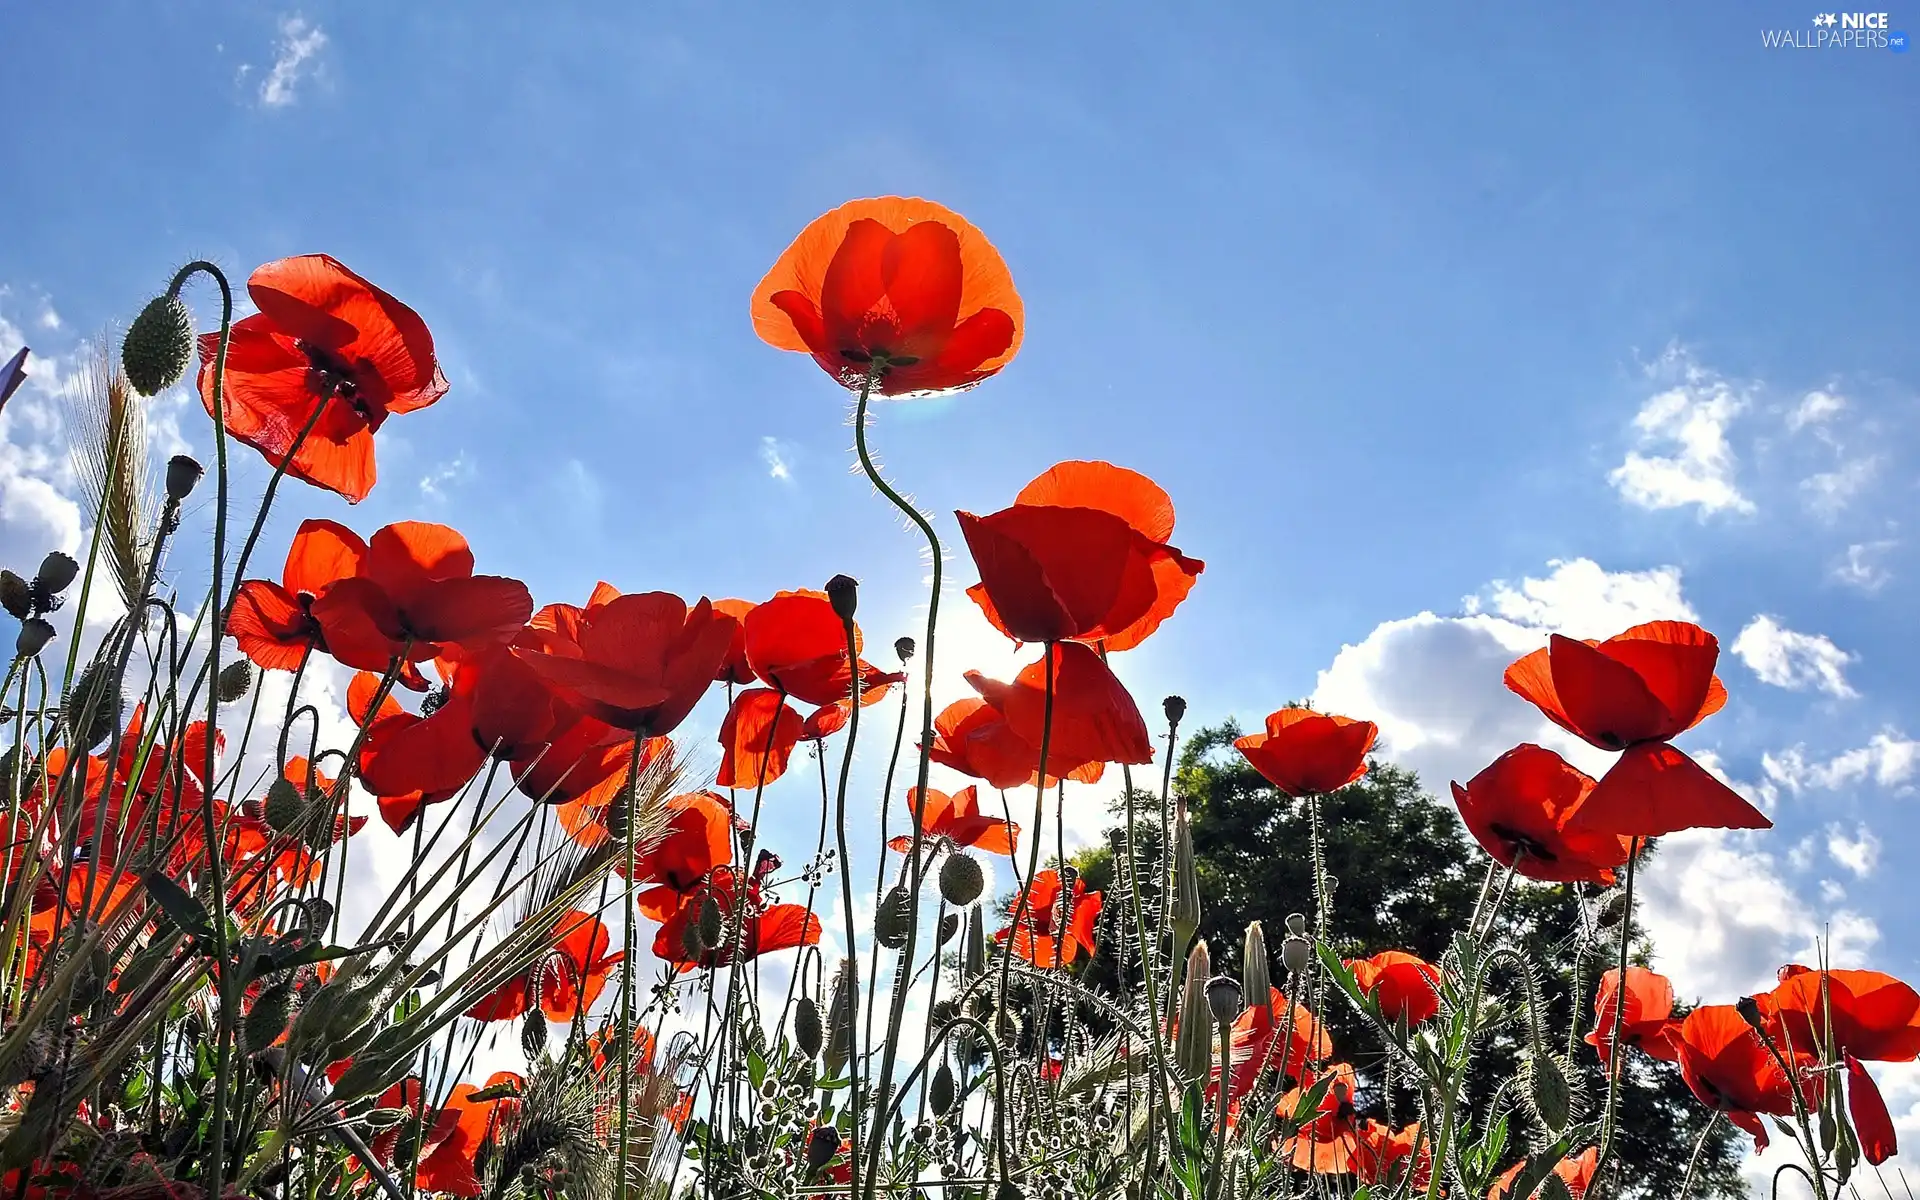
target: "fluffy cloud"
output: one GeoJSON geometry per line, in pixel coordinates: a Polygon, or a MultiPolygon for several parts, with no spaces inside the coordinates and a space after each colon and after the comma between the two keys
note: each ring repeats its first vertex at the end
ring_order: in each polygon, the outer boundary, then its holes
{"type": "Polygon", "coordinates": [[[276,57],[260,87],[259,98],[263,106],[273,108],[291,106],[297,99],[300,82],[314,74],[316,56],[328,45],[328,37],[318,26],[297,15],[287,15],[279,21],[279,36],[275,48],[276,57]]]}
{"type": "Polygon", "coordinates": [[[1837,697],[1850,697],[1856,694],[1845,678],[1844,668],[1857,657],[1840,649],[1826,636],[1801,633],[1787,629],[1771,616],[1761,615],[1752,619],[1729,647],[1764,683],[1792,690],[1816,689],[1837,697]]]}
{"type": "Polygon", "coordinates": [[[1470,614],[1485,608],[1510,622],[1582,638],[1605,638],[1652,619],[1697,620],[1697,615],[1682,595],[1681,573],[1677,567],[1663,566],[1643,571],[1607,572],[1591,559],[1550,560],[1546,578],[1525,578],[1517,584],[1499,580],[1488,587],[1485,601],[1478,596],[1467,597],[1463,605],[1470,614]]]}
{"type": "Polygon", "coordinates": [[[1827,848],[1830,857],[1857,877],[1863,878],[1871,874],[1877,865],[1881,844],[1880,839],[1864,824],[1859,824],[1851,836],[1838,824],[1828,825],[1826,834],[1827,848]]]}
{"type": "Polygon", "coordinates": [[[1818,473],[1803,480],[1799,486],[1804,502],[1815,515],[1828,519],[1836,517],[1872,482],[1878,467],[1878,460],[1870,456],[1843,461],[1833,470],[1818,473]]]}
{"type": "Polygon", "coordinates": [[[1845,398],[1833,391],[1815,390],[1807,393],[1789,413],[1786,421],[1789,431],[1798,432],[1808,427],[1821,425],[1844,410],[1847,404],[1845,398]]]}
{"type": "Polygon", "coordinates": [[[1870,593],[1875,592],[1891,578],[1891,572],[1878,561],[1898,543],[1892,540],[1879,540],[1873,542],[1850,544],[1842,557],[1830,570],[1830,577],[1837,582],[1870,593]]]}
{"type": "Polygon", "coordinates": [[[1901,788],[1912,778],[1920,764],[1920,744],[1889,728],[1873,736],[1865,746],[1845,751],[1824,761],[1810,761],[1801,745],[1762,756],[1762,769],[1767,781],[1796,794],[1809,790],[1835,790],[1858,783],[1870,781],[1886,788],[1901,788]]]}
{"type": "Polygon", "coordinates": [[[1633,421],[1637,444],[1608,476],[1609,483],[1631,504],[1652,510],[1695,506],[1702,517],[1721,512],[1752,513],[1755,507],[1735,483],[1737,462],[1726,432],[1731,424],[1747,407],[1747,399],[1726,380],[1697,366],[1679,351],[1671,351],[1654,366],[1654,376],[1675,378],[1674,385],[1646,399],[1633,421]]]}

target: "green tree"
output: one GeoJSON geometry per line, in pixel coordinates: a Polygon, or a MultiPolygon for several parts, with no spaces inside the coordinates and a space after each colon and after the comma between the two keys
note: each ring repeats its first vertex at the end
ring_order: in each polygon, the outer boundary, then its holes
{"type": "MultiPolygon", "coordinates": [[[[1453,807],[1425,793],[1413,772],[1375,761],[1363,779],[1321,801],[1328,873],[1334,877],[1331,934],[1336,950],[1349,958],[1397,948],[1437,961],[1456,930],[1464,929],[1488,876],[1489,859],[1466,838],[1453,807]]],[[[1216,965],[1234,968],[1246,923],[1263,921],[1273,948],[1288,913],[1313,911],[1308,807],[1274,789],[1231,748],[1241,730],[1229,722],[1199,731],[1184,745],[1174,787],[1189,809],[1204,915],[1200,934],[1209,940],[1216,965]]],[[[1618,929],[1593,930],[1606,898],[1600,889],[1513,881],[1505,897],[1498,928],[1539,967],[1550,1038],[1590,1030],[1597,979],[1612,960],[1618,929]]],[[[1619,1152],[1623,1196],[1664,1199],[1678,1195],[1690,1155],[1711,1115],[1693,1098],[1675,1067],[1633,1053],[1625,1072],[1619,1152]]],[[[1101,928],[1103,951],[1081,978],[1090,986],[1115,989],[1122,962],[1134,962],[1124,880],[1115,876],[1115,854],[1126,846],[1124,826],[1111,830],[1107,845],[1083,853],[1074,861],[1084,879],[1109,897],[1101,928]]],[[[1362,1072],[1373,1116],[1386,1117],[1387,1100],[1379,1086],[1380,1048],[1344,1007],[1330,1004],[1326,1022],[1338,1054],[1362,1072]]],[[[1737,1135],[1725,1121],[1707,1134],[1693,1184],[1695,1196],[1743,1197],[1737,1135]]],[[[1498,1081],[1515,1075],[1521,1048],[1511,1036],[1497,1035],[1482,1048],[1474,1075],[1475,1100],[1485,1105],[1498,1081]]],[[[1157,794],[1135,792],[1139,862],[1157,861],[1160,843],[1157,794]]],[[[1582,1091],[1594,1103],[1605,1095],[1606,1080],[1593,1049],[1578,1045],[1582,1091]]],[[[1412,1094],[1396,1089],[1397,1117],[1408,1120],[1412,1094]]],[[[1142,899],[1152,912],[1158,891],[1143,878],[1142,899]]],[[[1636,929],[1636,958],[1644,962],[1649,946],[1636,929]]]]}

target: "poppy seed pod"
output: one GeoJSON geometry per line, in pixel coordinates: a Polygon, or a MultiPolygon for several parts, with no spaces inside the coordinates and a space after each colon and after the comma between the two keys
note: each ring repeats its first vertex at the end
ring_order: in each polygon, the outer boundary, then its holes
{"type": "Polygon", "coordinates": [[[1207,982],[1206,989],[1207,1004],[1215,1022],[1219,1024],[1231,1024],[1243,1010],[1243,996],[1240,983],[1226,974],[1215,976],[1207,982]]]}
{"type": "Polygon", "coordinates": [[[826,1126],[816,1126],[809,1135],[806,1152],[807,1165],[810,1173],[816,1173],[825,1168],[839,1151],[842,1143],[841,1135],[836,1129],[826,1126]]]}
{"type": "MultiPolygon", "coordinates": [[[[64,592],[76,578],[79,570],[77,562],[71,557],[61,552],[56,551],[48,554],[43,560],[31,587],[37,600],[49,599],[64,592]]],[[[40,606],[43,612],[52,605],[42,602],[40,606]]]]}
{"type": "Polygon", "coordinates": [[[177,503],[187,498],[193,491],[204,474],[204,467],[188,454],[173,455],[168,461],[165,479],[166,494],[169,500],[177,503]]]}
{"type": "Polygon", "coordinates": [[[121,365],[128,381],[140,395],[151,397],[179,382],[191,362],[194,344],[194,325],[190,311],[177,295],[167,294],[149,301],[130,325],[123,341],[121,365]]]}
{"type": "Polygon", "coordinates": [[[216,678],[216,695],[220,703],[232,703],[244,697],[251,687],[253,676],[251,663],[245,659],[239,659],[222,667],[216,678]]]}
{"type": "Polygon", "coordinates": [[[971,905],[981,895],[985,885],[984,872],[979,862],[965,853],[955,852],[946,858],[939,871],[939,888],[943,899],[956,907],[971,905]]]}
{"type": "Polygon", "coordinates": [[[1206,941],[1197,942],[1187,960],[1185,981],[1181,995],[1175,1050],[1175,1063],[1188,1080],[1205,1079],[1211,1059],[1213,1021],[1207,994],[1211,963],[1206,941]]]}
{"type": "Polygon", "coordinates": [[[1281,955],[1284,968],[1291,974],[1297,975],[1305,971],[1311,959],[1311,945],[1305,937],[1297,935],[1290,935],[1282,941],[1281,955]]]}
{"type": "Polygon", "coordinates": [[[1163,712],[1170,725],[1177,725],[1184,717],[1187,707],[1187,703],[1183,697],[1176,695],[1169,695],[1163,701],[1163,712]]]}
{"type": "Polygon", "coordinates": [[[55,634],[53,626],[42,618],[30,617],[22,621],[16,643],[16,654],[23,658],[30,658],[38,654],[55,634]]]}
{"type": "Polygon", "coordinates": [[[307,803],[299,788],[289,780],[282,778],[274,781],[269,788],[262,807],[262,816],[269,828],[278,833],[295,833],[303,828],[308,818],[307,803]]]}
{"type": "Polygon", "coordinates": [[[896,639],[894,647],[897,656],[903,663],[912,659],[916,653],[917,645],[913,637],[903,636],[896,639]]]}
{"type": "Polygon", "coordinates": [[[1242,989],[1244,1000],[1257,1007],[1271,1007],[1271,986],[1269,962],[1264,940],[1263,925],[1257,920],[1249,923],[1245,931],[1242,955],[1242,989]]]}
{"type": "Polygon", "coordinates": [[[818,1006],[810,997],[801,997],[796,1004],[792,1026],[794,1044],[804,1057],[811,1059],[818,1055],[822,1047],[823,1033],[818,1006]]]}
{"type": "Polygon", "coordinates": [[[0,605],[10,615],[23,621],[33,614],[33,604],[32,591],[27,581],[11,570],[0,570],[0,605]]]}
{"type": "Polygon", "coordinates": [[[844,574],[837,574],[825,584],[825,590],[834,613],[844,621],[853,619],[857,610],[858,594],[858,585],[856,580],[844,574]]]}
{"type": "Polygon", "coordinates": [[[876,910],[874,927],[875,937],[879,944],[889,949],[898,949],[906,944],[911,923],[911,896],[905,885],[895,885],[885,894],[876,910]]]}

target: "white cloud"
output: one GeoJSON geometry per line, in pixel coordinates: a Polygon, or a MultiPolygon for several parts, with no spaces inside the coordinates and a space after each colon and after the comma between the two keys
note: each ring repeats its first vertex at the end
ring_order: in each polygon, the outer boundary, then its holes
{"type": "Polygon", "coordinates": [[[1679,351],[1670,351],[1657,366],[1657,373],[1679,374],[1678,384],[1647,399],[1633,420],[1638,445],[1607,478],[1626,501],[1649,510],[1695,506],[1702,517],[1719,512],[1752,513],[1755,505],[1741,493],[1735,481],[1737,462],[1727,437],[1728,426],[1747,408],[1747,400],[1729,382],[1694,365],[1679,351]]]}
{"type": "Polygon", "coordinates": [[[1893,540],[1881,540],[1867,543],[1858,543],[1849,545],[1842,560],[1831,569],[1830,576],[1836,581],[1869,593],[1875,592],[1891,578],[1891,572],[1876,560],[1898,544],[1893,540]]]}
{"type": "MultiPolygon", "coordinates": [[[[26,381],[0,413],[0,564],[29,577],[47,551],[75,552],[80,544],[83,524],[80,509],[72,495],[71,463],[59,438],[58,400],[69,379],[60,357],[35,353],[29,355],[26,381]]],[[[26,342],[19,327],[0,314],[0,363],[9,360],[26,342]]]]}
{"type": "Polygon", "coordinates": [[[1815,390],[1807,393],[1787,416],[1788,431],[1797,432],[1808,426],[1822,424],[1844,410],[1847,405],[1846,399],[1837,393],[1823,390],[1815,390]]]}
{"type": "Polygon", "coordinates": [[[1920,743],[1892,730],[1884,730],[1871,738],[1866,746],[1846,751],[1823,762],[1809,762],[1802,747],[1795,746],[1776,754],[1769,753],[1762,756],[1762,769],[1768,780],[1797,794],[1807,790],[1833,790],[1869,780],[1883,787],[1898,787],[1907,783],[1920,765],[1920,743]]]}
{"type": "Polygon", "coordinates": [[[1785,628],[1770,616],[1763,614],[1752,619],[1729,647],[1762,681],[1771,685],[1797,691],[1813,688],[1843,699],[1857,694],[1845,679],[1844,668],[1857,657],[1840,649],[1826,636],[1800,633],[1785,628]]]}
{"type": "Polygon", "coordinates": [[[792,474],[788,459],[792,448],[771,435],[761,437],[760,456],[767,468],[769,477],[779,481],[792,483],[792,474]]]}
{"type": "Polygon", "coordinates": [[[423,497],[434,502],[445,502],[449,485],[470,480],[474,474],[474,467],[463,450],[449,461],[438,464],[419,481],[419,489],[423,497]]]}
{"type": "Polygon", "coordinates": [[[1877,459],[1870,456],[1844,461],[1834,470],[1813,475],[1802,481],[1799,487],[1808,509],[1818,516],[1828,519],[1835,517],[1870,484],[1878,468],[1877,459]]]}
{"type": "Polygon", "coordinates": [[[63,327],[62,317],[49,305],[44,307],[38,318],[38,323],[41,328],[50,331],[58,331],[63,327]]]}
{"type": "MultiPolygon", "coordinates": [[[[275,60],[261,84],[259,95],[261,105],[268,107],[287,107],[297,100],[297,89],[302,80],[313,75],[313,60],[328,43],[327,35],[316,25],[296,14],[290,14],[280,20],[275,60]]],[[[248,68],[242,67],[243,76],[248,68]]]]}
{"type": "Polygon", "coordinates": [[[1829,856],[1838,864],[1844,867],[1857,877],[1863,878],[1871,875],[1877,865],[1881,846],[1880,839],[1862,822],[1850,837],[1838,823],[1827,826],[1826,843],[1829,856]]]}
{"type": "Polygon", "coordinates": [[[1642,571],[1607,572],[1591,559],[1551,560],[1547,578],[1526,578],[1516,585],[1501,580],[1491,584],[1484,605],[1480,597],[1469,597],[1464,603],[1469,614],[1485,608],[1506,620],[1575,637],[1607,638],[1637,624],[1659,619],[1697,620],[1697,615],[1681,596],[1681,569],[1669,565],[1642,571]]]}

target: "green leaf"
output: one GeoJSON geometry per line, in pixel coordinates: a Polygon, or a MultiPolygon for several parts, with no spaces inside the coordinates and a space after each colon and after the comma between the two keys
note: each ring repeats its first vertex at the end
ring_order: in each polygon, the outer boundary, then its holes
{"type": "Polygon", "coordinates": [[[1296,1126],[1306,1123],[1309,1115],[1317,1112],[1336,1077],[1331,1074],[1326,1074],[1304,1091],[1295,1106],[1294,1112],[1288,1115],[1288,1119],[1296,1126]]]}
{"type": "Polygon", "coordinates": [[[1320,945],[1317,949],[1322,964],[1334,981],[1355,1005],[1364,1011],[1368,1009],[1367,1000],[1358,985],[1354,974],[1331,947],[1320,945]]]}
{"type": "Polygon", "coordinates": [[[209,914],[185,889],[162,873],[150,870],[143,877],[143,883],[151,897],[175,926],[185,934],[210,941],[214,939],[215,929],[209,914]]]}

